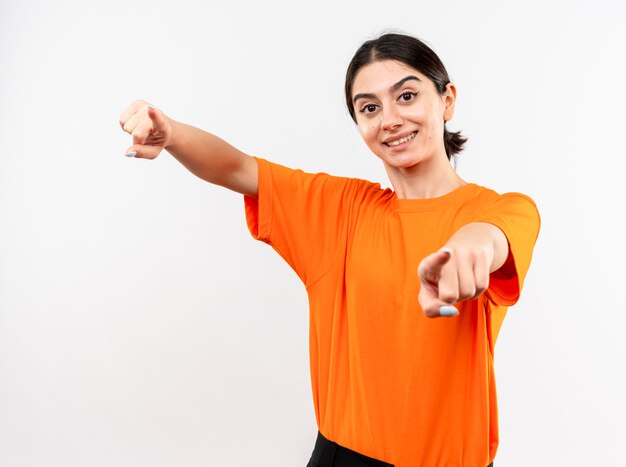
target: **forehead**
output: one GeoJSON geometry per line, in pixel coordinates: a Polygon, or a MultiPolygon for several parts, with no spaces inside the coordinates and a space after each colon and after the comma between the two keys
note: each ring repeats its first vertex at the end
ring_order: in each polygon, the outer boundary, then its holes
{"type": "Polygon", "coordinates": [[[382,94],[387,92],[391,86],[407,76],[412,75],[418,77],[422,83],[412,80],[407,82],[408,85],[423,85],[430,81],[427,77],[415,69],[401,62],[393,60],[385,60],[370,63],[359,70],[353,82],[352,91],[353,96],[358,93],[367,93],[382,94]]]}

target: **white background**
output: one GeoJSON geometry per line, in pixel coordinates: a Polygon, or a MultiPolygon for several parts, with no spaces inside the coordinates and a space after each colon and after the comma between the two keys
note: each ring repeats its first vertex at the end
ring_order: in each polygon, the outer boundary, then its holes
{"type": "Polygon", "coordinates": [[[0,11],[0,466],[304,466],[310,456],[316,432],[308,369],[308,306],[304,287],[291,269],[270,247],[252,239],[245,224],[242,196],[197,179],[165,151],[154,161],[124,158],[132,138],[120,129],[118,117],[135,98],[147,99],[171,117],[215,133],[246,152],[293,167],[388,182],[381,163],[366,147],[344,108],[343,81],[349,60],[362,42],[390,29],[422,37],[439,54],[458,90],[456,114],[448,129],[461,130],[470,138],[459,158],[458,172],[464,179],[502,192],[519,191],[535,199],[542,217],[542,227],[522,297],[506,317],[496,348],[501,440],[495,463],[497,467],[624,465],[623,444],[626,434],[624,315],[625,162],[624,133],[626,16],[622,1],[415,2],[221,2],[164,1],[55,2],[2,0],[0,11]]]}

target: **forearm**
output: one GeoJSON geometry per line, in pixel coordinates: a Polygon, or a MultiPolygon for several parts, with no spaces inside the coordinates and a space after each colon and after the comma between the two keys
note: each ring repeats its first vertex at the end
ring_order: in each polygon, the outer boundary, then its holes
{"type": "Polygon", "coordinates": [[[170,119],[172,123],[172,138],[164,148],[190,171],[197,176],[208,182],[222,186],[241,193],[256,195],[258,190],[257,177],[257,165],[255,159],[240,151],[219,137],[195,127],[170,119]]]}
{"type": "Polygon", "coordinates": [[[491,273],[499,269],[505,262],[508,256],[509,251],[508,242],[503,232],[493,224],[482,222],[476,222],[467,224],[454,233],[446,243],[445,247],[466,248],[470,247],[484,250],[487,256],[490,267],[489,272],[491,273]]]}

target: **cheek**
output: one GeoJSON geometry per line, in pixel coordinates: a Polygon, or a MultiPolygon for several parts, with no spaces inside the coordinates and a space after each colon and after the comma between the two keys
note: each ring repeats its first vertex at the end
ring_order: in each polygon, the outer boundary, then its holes
{"type": "Polygon", "coordinates": [[[360,124],[358,128],[360,133],[362,137],[365,142],[370,143],[376,140],[378,133],[377,128],[373,124],[360,124]]]}
{"type": "Polygon", "coordinates": [[[421,108],[413,110],[408,118],[420,126],[423,138],[431,139],[443,133],[443,116],[440,116],[431,109],[421,107],[421,108]]]}
{"type": "Polygon", "coordinates": [[[416,106],[410,109],[409,109],[406,115],[409,118],[417,122],[421,122],[424,124],[428,123],[429,118],[428,118],[432,110],[424,107],[425,106],[416,106]]]}

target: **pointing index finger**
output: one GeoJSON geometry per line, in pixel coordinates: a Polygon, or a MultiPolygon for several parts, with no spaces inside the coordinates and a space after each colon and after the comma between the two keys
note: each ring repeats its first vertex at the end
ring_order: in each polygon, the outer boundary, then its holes
{"type": "Polygon", "coordinates": [[[443,248],[425,258],[420,264],[418,268],[418,275],[421,280],[433,283],[437,283],[441,276],[441,272],[446,263],[449,261],[452,251],[448,248],[443,248]]]}

